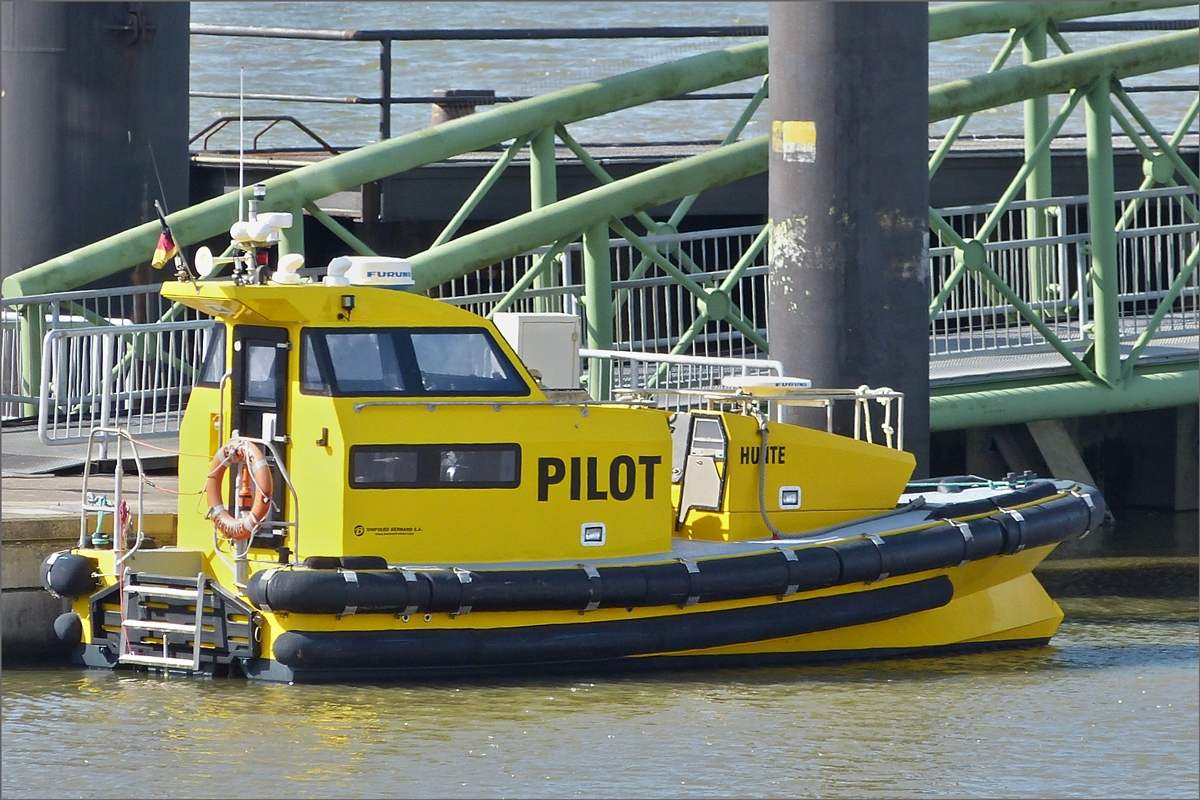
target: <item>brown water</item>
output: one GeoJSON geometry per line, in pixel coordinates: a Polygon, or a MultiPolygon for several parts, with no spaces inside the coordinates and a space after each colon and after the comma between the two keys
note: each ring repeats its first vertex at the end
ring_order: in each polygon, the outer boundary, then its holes
{"type": "Polygon", "coordinates": [[[240,680],[140,677],[72,669],[6,670],[3,675],[2,788],[3,797],[618,797],[780,796],[1197,797],[1200,777],[1200,713],[1196,600],[1109,601],[1064,601],[1068,617],[1051,646],[1029,651],[815,668],[728,670],[680,675],[582,677],[376,686],[298,686],[250,684],[240,680]]]}
{"type": "MultiPolygon", "coordinates": [[[[768,2],[604,2],[576,0],[553,2],[458,1],[454,2],[256,2],[252,3],[192,2],[191,19],[194,23],[319,29],[576,27],[684,25],[767,25],[768,2]]],[[[500,96],[524,96],[554,91],[603,77],[761,39],[712,37],[687,40],[640,39],[577,41],[398,42],[393,51],[393,95],[428,96],[437,88],[492,89],[500,96]]],[[[379,93],[379,44],[367,42],[275,40],[191,37],[190,84],[194,91],[239,92],[239,67],[245,67],[245,92],[374,97],[379,93]]],[[[570,125],[571,133],[581,142],[722,139],[746,105],[744,100],[663,103],[631,109],[570,125]]],[[[245,114],[293,114],[333,145],[358,146],[378,139],[378,107],[246,101],[245,114]]],[[[984,34],[930,45],[928,78],[933,85],[985,73],[1006,38],[1006,34],[984,34]]],[[[1195,94],[1172,92],[1133,95],[1139,107],[1163,130],[1173,131],[1195,94]]],[[[963,135],[1023,134],[1022,107],[1020,103],[976,113],[963,135]]],[[[1071,33],[1065,37],[1076,51],[1163,35],[1154,31],[1071,33]]],[[[238,115],[238,101],[192,98],[189,131],[195,134],[220,115],[238,115]]],[[[393,136],[429,125],[429,105],[394,106],[393,136]]],[[[1126,80],[1126,85],[1197,83],[1194,66],[1126,80]]],[[[278,125],[262,138],[261,146],[312,146],[312,141],[290,125],[278,125]]],[[[1196,19],[1195,5],[1117,15],[1113,19],[1196,19]]],[[[770,131],[769,101],[754,115],[742,137],[748,139],[770,131]]],[[[212,139],[212,148],[238,148],[236,123],[212,139]]],[[[1082,134],[1085,128],[1082,104],[1064,125],[1063,132],[1082,134]]],[[[753,92],[761,82],[755,79],[727,86],[719,91],[753,92]]],[[[246,124],[247,146],[265,123],[246,124]]],[[[931,125],[931,135],[944,135],[951,121],[931,125]]],[[[1051,100],[1052,117],[1066,98],[1059,95],[1051,100]]],[[[1019,47],[1008,65],[1021,63],[1019,47]]]]}

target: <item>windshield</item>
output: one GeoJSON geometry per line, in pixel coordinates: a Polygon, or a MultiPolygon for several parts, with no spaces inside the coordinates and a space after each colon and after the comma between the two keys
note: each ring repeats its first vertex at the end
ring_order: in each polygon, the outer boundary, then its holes
{"type": "Polygon", "coordinates": [[[478,328],[389,328],[385,329],[306,329],[302,331],[301,390],[310,393],[361,396],[524,396],[529,394],[529,388],[487,330],[478,328]]]}

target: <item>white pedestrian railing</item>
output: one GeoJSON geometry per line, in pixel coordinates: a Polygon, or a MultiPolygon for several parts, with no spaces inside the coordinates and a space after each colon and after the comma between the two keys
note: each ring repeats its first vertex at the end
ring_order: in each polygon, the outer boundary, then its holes
{"type": "MultiPolygon", "coordinates": [[[[701,316],[694,294],[651,262],[639,276],[633,273],[642,260],[642,253],[623,238],[609,240],[614,302],[614,342],[619,350],[667,354],[701,316]]],[[[743,227],[642,237],[645,242],[678,264],[682,256],[699,269],[689,276],[705,289],[717,288],[761,232],[761,226],[743,227]]],[[[548,247],[543,247],[438,286],[431,295],[483,316],[492,312],[527,270],[533,267],[548,247]]],[[[587,315],[582,299],[585,292],[581,243],[575,242],[564,248],[551,288],[528,289],[502,311],[547,311],[577,314],[582,320],[581,330],[587,330],[587,315]]],[[[765,247],[729,290],[730,300],[754,329],[765,338],[767,328],[766,255],[765,247]]],[[[682,355],[713,357],[755,358],[765,353],[724,320],[707,322],[682,355]]]]}
{"type": "Polygon", "coordinates": [[[38,414],[38,436],[44,444],[87,442],[93,427],[119,427],[133,435],[144,438],[177,432],[216,319],[124,326],[112,325],[50,330],[43,339],[38,414]]]}
{"type": "MultiPolygon", "coordinates": [[[[1090,266],[1087,195],[1012,202],[985,247],[988,264],[1066,345],[1082,345],[1090,339],[1090,324],[1095,317],[1090,266]],[[1037,229],[1029,223],[1034,216],[1041,216],[1043,236],[1031,236],[1037,229]]],[[[1188,205],[1195,209],[1198,195],[1188,186],[1116,193],[1116,220],[1128,220],[1118,232],[1118,324],[1122,340],[1132,341],[1145,329],[1199,241],[1200,227],[1189,215],[1188,205]]],[[[984,277],[969,271],[930,323],[930,356],[937,359],[993,352],[1046,350],[1052,346],[984,277]]],[[[1194,271],[1157,330],[1157,337],[1200,333],[1200,281],[1194,271]]],[[[929,297],[932,303],[955,268],[955,250],[934,235],[929,253],[931,273],[929,297]]],[[[941,216],[965,237],[970,237],[994,209],[992,204],[939,209],[941,216]]]]}
{"type": "MultiPolygon", "coordinates": [[[[46,442],[82,441],[92,425],[120,425],[141,436],[175,432],[213,321],[198,312],[172,305],[158,294],[158,285],[5,299],[0,324],[0,401],[4,419],[37,416],[46,442]]],[[[586,356],[607,363],[606,391],[691,389],[717,385],[728,374],[780,374],[781,370],[751,339],[724,320],[702,324],[696,296],[622,238],[609,240],[612,271],[614,351],[586,356]]],[[[985,248],[989,265],[1064,343],[1083,350],[1094,317],[1088,248],[1086,195],[1012,203],[985,248]]],[[[1117,193],[1119,322],[1122,339],[1130,342],[1146,329],[1200,241],[1200,229],[1192,215],[1200,200],[1190,186],[1117,193]]],[[[930,359],[1045,350],[1051,345],[983,276],[968,272],[930,321],[930,359]]],[[[541,248],[439,286],[430,294],[484,316],[496,310],[565,312],[579,315],[587,331],[581,244],[568,245],[554,269],[554,285],[509,296],[514,285],[548,248],[541,248]]],[[[647,237],[644,241],[677,264],[687,263],[691,280],[708,291],[723,284],[762,229],[752,226],[647,237]]],[[[768,339],[767,251],[763,248],[726,290],[734,308],[757,335],[768,339]]],[[[1200,330],[1200,270],[1193,270],[1159,324],[1155,337],[1195,336],[1200,330]]],[[[954,269],[954,250],[934,235],[929,252],[931,302],[954,269]]],[[[963,236],[970,237],[994,206],[944,208],[938,212],[963,236]]]]}
{"type": "Polygon", "coordinates": [[[702,406],[703,400],[693,391],[721,386],[723,378],[731,376],[783,376],[783,364],[777,360],[691,356],[600,350],[581,348],[580,353],[584,374],[588,373],[587,362],[593,359],[603,362],[607,367],[611,390],[608,395],[599,399],[617,399],[643,393],[653,396],[659,407],[675,411],[683,411],[702,406]]]}
{"type": "MultiPolygon", "coordinates": [[[[22,417],[22,371],[22,365],[20,341],[20,318],[16,312],[5,309],[0,314],[0,418],[7,420],[22,417]]],[[[28,408],[36,407],[36,397],[29,397],[28,408]]]]}
{"type": "MultiPolygon", "coordinates": [[[[1089,340],[1094,313],[1090,271],[1087,195],[1012,202],[985,246],[988,264],[1064,343],[1081,347],[1089,340]],[[1036,214],[1042,218],[1041,237],[1031,219],[1036,214]]],[[[1200,228],[1190,215],[1200,199],[1189,186],[1116,193],[1116,219],[1125,221],[1118,233],[1119,326],[1123,340],[1131,341],[1144,331],[1197,244],[1200,228]]],[[[622,238],[609,243],[613,267],[614,349],[664,354],[673,351],[699,316],[695,296],[654,264],[640,277],[630,277],[631,266],[639,262],[640,253],[622,238]]],[[[930,357],[942,359],[993,352],[1042,351],[1052,346],[984,277],[969,272],[930,321],[930,357]]],[[[674,254],[682,251],[700,270],[689,277],[708,290],[723,282],[762,228],[753,226],[643,238],[679,263],[674,254]]],[[[433,293],[445,301],[487,315],[548,248],[541,248],[440,286],[433,293]]],[[[506,310],[548,310],[579,314],[587,330],[580,242],[565,248],[553,288],[527,289],[506,310]]],[[[768,339],[767,252],[764,248],[729,291],[732,302],[757,333],[768,339]]],[[[727,322],[708,322],[682,355],[754,358],[767,355],[727,322]]],[[[1193,335],[1200,331],[1200,272],[1194,272],[1156,330],[1155,337],[1193,335]]],[[[934,233],[931,240],[929,298],[932,303],[955,268],[955,250],[934,233]]],[[[994,208],[993,204],[939,209],[941,216],[966,238],[978,229],[994,208]]]]}
{"type": "Polygon", "coordinates": [[[197,311],[173,304],[160,296],[160,284],[79,291],[4,299],[0,331],[0,416],[6,420],[36,417],[40,403],[41,347],[46,333],[51,330],[112,325],[125,327],[158,322],[177,322],[211,318],[197,311]]]}

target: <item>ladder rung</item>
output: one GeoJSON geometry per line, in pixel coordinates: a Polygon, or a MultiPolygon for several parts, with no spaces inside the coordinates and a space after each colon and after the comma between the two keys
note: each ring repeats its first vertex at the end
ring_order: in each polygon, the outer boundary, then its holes
{"type": "Polygon", "coordinates": [[[123,627],[170,632],[174,632],[195,633],[197,630],[195,625],[144,620],[139,620],[127,619],[122,622],[123,627]]]}
{"type": "Polygon", "coordinates": [[[194,663],[191,658],[182,658],[142,655],[126,654],[119,657],[119,663],[128,663],[161,666],[171,666],[182,667],[188,669],[195,669],[194,663]]]}
{"type": "Polygon", "coordinates": [[[193,589],[181,589],[169,587],[165,587],[143,584],[125,586],[125,592],[166,597],[173,597],[191,599],[197,598],[197,590],[193,589]]]}

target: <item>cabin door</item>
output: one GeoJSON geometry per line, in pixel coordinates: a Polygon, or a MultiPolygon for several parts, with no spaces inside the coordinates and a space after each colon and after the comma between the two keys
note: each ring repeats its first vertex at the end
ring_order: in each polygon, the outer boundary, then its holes
{"type": "MultiPolygon", "coordinates": [[[[232,400],[231,428],[235,434],[250,438],[262,439],[273,443],[286,469],[288,434],[287,404],[290,345],[286,328],[240,325],[233,328],[232,400]]],[[[286,514],[286,491],[278,465],[273,465],[273,507],[286,514]]],[[[273,535],[255,536],[255,544],[259,546],[280,546],[283,537],[277,532],[273,535]]],[[[272,514],[273,519],[280,519],[279,514],[272,514]]],[[[271,454],[262,448],[269,459],[271,454]]]]}

